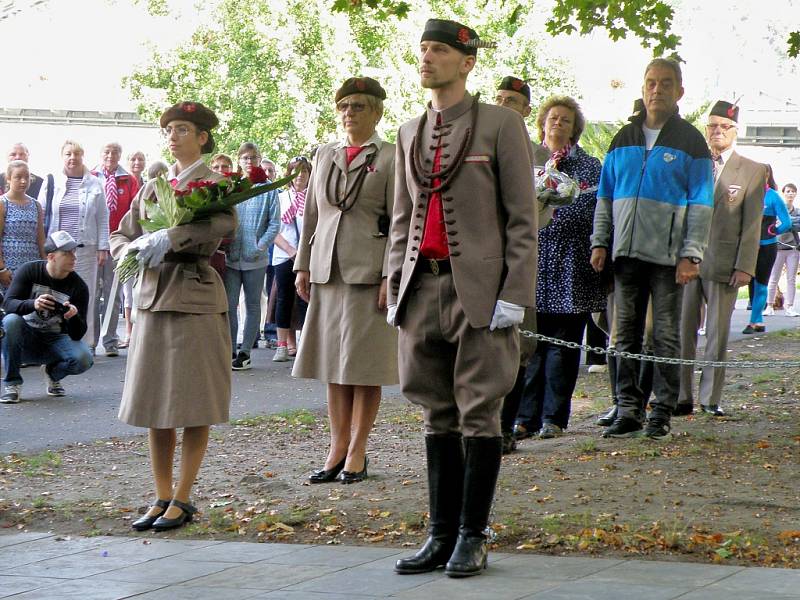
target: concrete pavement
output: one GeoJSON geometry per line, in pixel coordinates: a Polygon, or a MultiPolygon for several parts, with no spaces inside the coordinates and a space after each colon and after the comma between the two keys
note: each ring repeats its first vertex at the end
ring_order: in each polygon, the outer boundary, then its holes
{"type": "Polygon", "coordinates": [[[490,554],[490,566],[481,576],[458,580],[447,578],[441,571],[419,575],[395,575],[391,569],[396,559],[411,552],[394,548],[268,544],[206,540],[165,540],[149,534],[133,537],[64,538],[48,533],[16,533],[0,535],[0,598],[19,600],[106,600],[128,598],[155,600],[238,600],[242,599],[297,600],[368,600],[389,598],[417,600],[632,600],[642,598],[650,600],[797,600],[800,587],[800,571],[691,563],[573,557],[526,554],[490,554]]]}

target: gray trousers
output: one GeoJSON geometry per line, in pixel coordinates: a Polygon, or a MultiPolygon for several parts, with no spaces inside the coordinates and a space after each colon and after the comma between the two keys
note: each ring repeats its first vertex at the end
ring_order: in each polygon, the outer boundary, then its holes
{"type": "Polygon", "coordinates": [[[501,435],[500,416],[503,399],[513,388],[519,366],[519,338],[517,326],[490,331],[488,327],[474,328],[469,324],[457,295],[452,274],[417,274],[404,304],[399,330],[398,351],[399,377],[403,393],[412,403],[422,406],[426,435],[462,433],[466,437],[497,437],[501,435]]]}
{"type": "Polygon", "coordinates": [[[114,275],[114,262],[110,257],[103,265],[97,267],[97,288],[95,296],[94,309],[93,347],[98,346],[105,310],[112,309],[108,330],[102,341],[105,350],[117,346],[119,341],[117,333],[122,285],[119,286],[113,302],[107,297],[111,291],[114,275]]]}
{"type": "MultiPolygon", "coordinates": [[[[695,360],[697,347],[697,331],[700,325],[700,313],[701,303],[705,302],[707,306],[706,329],[706,343],[703,360],[721,361],[726,360],[731,318],[737,296],[737,288],[724,283],[702,279],[696,279],[687,284],[684,290],[681,319],[681,358],[695,360]]],[[[707,406],[720,404],[725,375],[725,368],[703,367],[700,379],[698,395],[701,404],[707,406]]],[[[693,404],[693,367],[682,365],[680,369],[680,390],[678,404],[693,404]]]]}

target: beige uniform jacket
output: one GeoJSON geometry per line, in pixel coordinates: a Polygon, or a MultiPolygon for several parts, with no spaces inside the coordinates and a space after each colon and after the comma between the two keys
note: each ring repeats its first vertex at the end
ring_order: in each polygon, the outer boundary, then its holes
{"type": "MultiPolygon", "coordinates": [[[[228,304],[223,285],[218,274],[209,264],[207,259],[213,254],[223,237],[234,235],[237,226],[235,210],[226,213],[216,214],[206,221],[178,226],[168,230],[172,251],[197,255],[202,258],[199,262],[164,262],[154,268],[144,269],[140,276],[136,308],[154,311],[170,311],[201,314],[228,312],[228,304]]],[[[133,200],[129,212],[123,217],[118,230],[110,235],[111,251],[115,261],[125,256],[128,243],[144,234],[138,219],[147,217],[144,198],[155,198],[154,181],[150,180],[133,200]]],[[[221,178],[200,161],[181,174],[179,188],[184,190],[190,181],[217,180],[221,178]]]]}
{"type": "Polygon", "coordinates": [[[700,276],[705,279],[724,283],[728,283],[735,269],[754,276],[759,245],[765,188],[766,171],[764,165],[743,157],[734,151],[726,163],[714,187],[714,204],[708,244],[700,270],[700,276]]]}
{"type": "Polygon", "coordinates": [[[293,270],[310,271],[310,282],[320,284],[329,283],[334,254],[343,281],[348,284],[380,284],[382,277],[387,277],[388,263],[388,235],[379,231],[379,219],[387,224],[391,218],[393,205],[395,145],[378,140],[376,135],[376,143],[372,143],[347,165],[345,147],[339,142],[325,144],[316,153],[306,199],[303,227],[293,270]],[[329,202],[327,186],[333,187],[338,175],[340,199],[351,188],[361,167],[376,154],[364,177],[362,186],[353,207],[344,213],[329,202]]]}
{"type": "MultiPolygon", "coordinates": [[[[498,299],[526,307],[534,307],[537,259],[537,212],[532,172],[533,162],[530,139],[521,116],[510,109],[479,103],[476,131],[472,132],[471,148],[450,186],[441,193],[453,275],[456,291],[470,325],[477,328],[489,326],[498,299]]],[[[421,116],[401,126],[397,140],[394,211],[389,259],[388,302],[397,304],[397,323],[402,326],[403,306],[416,262],[421,259],[419,248],[430,196],[416,184],[411,173],[411,149],[421,116]]],[[[454,159],[460,145],[472,123],[471,108],[475,100],[467,93],[461,102],[441,112],[443,128],[435,129],[437,112],[429,107],[420,145],[424,168],[430,171],[439,132],[452,131],[442,141],[448,144],[442,156],[441,165],[443,169],[454,159]]]]}

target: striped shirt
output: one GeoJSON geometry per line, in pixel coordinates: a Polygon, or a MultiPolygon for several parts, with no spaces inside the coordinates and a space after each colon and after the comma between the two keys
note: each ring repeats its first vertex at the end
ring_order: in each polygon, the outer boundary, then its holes
{"type": "Polygon", "coordinates": [[[74,239],[79,240],[80,222],[80,215],[79,192],[84,177],[75,177],[69,176],[67,179],[65,192],[59,208],[59,229],[68,232],[74,239]]]}

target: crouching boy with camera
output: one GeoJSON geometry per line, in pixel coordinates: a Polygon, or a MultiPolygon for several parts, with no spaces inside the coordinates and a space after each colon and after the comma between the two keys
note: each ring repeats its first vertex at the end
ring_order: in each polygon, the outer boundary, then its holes
{"type": "Polygon", "coordinates": [[[64,231],[56,231],[49,236],[45,244],[46,261],[31,261],[20,267],[15,273],[3,304],[6,314],[2,323],[5,334],[2,343],[5,371],[4,388],[0,403],[16,403],[20,401],[23,380],[20,374],[21,364],[41,364],[47,385],[47,394],[51,396],[65,396],[61,381],[65,376],[83,373],[93,365],[93,359],[89,347],[80,341],[87,329],[86,319],[89,293],[86,283],[75,272],[75,249],[79,246],[70,234],[64,231]]]}

